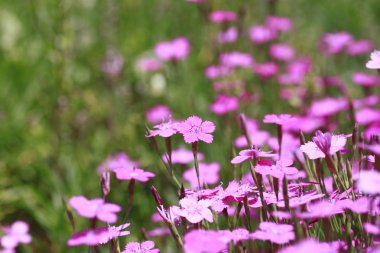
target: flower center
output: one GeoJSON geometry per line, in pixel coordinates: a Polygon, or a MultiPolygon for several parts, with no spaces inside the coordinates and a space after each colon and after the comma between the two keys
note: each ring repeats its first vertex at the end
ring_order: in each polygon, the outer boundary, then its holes
{"type": "Polygon", "coordinates": [[[193,126],[191,130],[191,132],[195,133],[196,134],[203,132],[202,131],[201,127],[199,126],[193,126]]]}

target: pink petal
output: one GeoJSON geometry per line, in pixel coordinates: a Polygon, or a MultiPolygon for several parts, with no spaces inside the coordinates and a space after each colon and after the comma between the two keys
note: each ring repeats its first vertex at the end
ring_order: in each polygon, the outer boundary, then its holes
{"type": "Polygon", "coordinates": [[[186,143],[193,143],[198,141],[198,135],[193,133],[184,133],[184,139],[186,143]]]}
{"type": "Polygon", "coordinates": [[[189,124],[193,126],[201,126],[202,120],[200,117],[196,116],[191,116],[185,121],[189,124]]]}
{"type": "Polygon", "coordinates": [[[238,164],[243,162],[244,161],[249,159],[251,157],[245,156],[237,156],[231,160],[231,163],[234,164],[238,164]]]}
{"type": "Polygon", "coordinates": [[[325,156],[325,155],[318,147],[314,142],[308,142],[303,145],[301,145],[300,150],[305,153],[306,153],[310,160],[311,159],[324,158],[325,156]]]}
{"type": "Polygon", "coordinates": [[[215,124],[213,122],[209,121],[206,121],[202,123],[201,127],[203,132],[207,133],[211,133],[215,131],[215,124]]]}
{"type": "Polygon", "coordinates": [[[207,143],[212,143],[213,141],[213,136],[211,134],[203,133],[199,133],[197,137],[199,139],[207,143]]]}

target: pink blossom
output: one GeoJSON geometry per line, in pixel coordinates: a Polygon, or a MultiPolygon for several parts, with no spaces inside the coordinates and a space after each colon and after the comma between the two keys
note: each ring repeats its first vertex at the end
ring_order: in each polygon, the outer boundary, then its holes
{"type": "MultiPolygon", "coordinates": [[[[308,192],[298,196],[292,196],[289,200],[289,206],[292,208],[303,205],[312,201],[312,200],[319,199],[325,196],[323,195],[325,194],[318,194],[314,191],[309,191],[311,192],[308,192]]],[[[280,207],[285,207],[285,201],[283,200],[281,200],[277,202],[277,206],[280,207]]]]}
{"type": "Polygon", "coordinates": [[[186,197],[180,200],[180,204],[181,208],[177,207],[173,210],[174,214],[181,216],[185,218],[190,222],[193,223],[197,223],[205,219],[209,222],[213,222],[213,216],[211,210],[208,208],[211,206],[212,202],[211,200],[204,199],[199,201],[195,199],[186,197]]]}
{"type": "Polygon", "coordinates": [[[377,155],[380,155],[380,144],[374,144],[370,145],[360,144],[360,146],[364,149],[369,151],[377,155]]]}
{"type": "Polygon", "coordinates": [[[175,212],[178,210],[178,207],[170,207],[166,210],[161,204],[158,208],[157,206],[157,210],[159,214],[165,223],[172,224],[177,224],[179,221],[180,215],[175,212]]]}
{"type": "Polygon", "coordinates": [[[182,60],[186,58],[190,51],[190,44],[186,37],[178,37],[171,41],[166,41],[156,44],[155,48],[155,52],[158,58],[164,61],[176,60],[177,61],[182,60]]]}
{"type": "Polygon", "coordinates": [[[351,41],[347,46],[346,50],[348,55],[354,56],[364,54],[370,52],[374,47],[373,42],[369,40],[358,40],[356,41],[351,41]]]}
{"type": "Polygon", "coordinates": [[[165,105],[157,105],[151,108],[146,111],[146,118],[149,122],[154,124],[156,123],[160,123],[169,119],[172,113],[169,107],[165,105]]]}
{"type": "Polygon", "coordinates": [[[179,123],[177,127],[177,130],[182,134],[183,134],[185,142],[188,143],[192,143],[197,142],[201,140],[207,143],[212,143],[214,137],[210,134],[215,131],[215,126],[213,122],[207,121],[202,122],[201,118],[197,116],[191,116],[184,121],[179,123]]]}
{"type": "Polygon", "coordinates": [[[69,201],[69,205],[76,210],[79,215],[86,218],[96,218],[102,221],[109,223],[113,223],[117,221],[117,217],[116,213],[121,211],[120,206],[110,203],[105,203],[103,199],[99,198],[92,199],[88,200],[88,199],[82,196],[72,196],[69,201]]]}
{"type": "Polygon", "coordinates": [[[315,137],[313,137],[312,142],[308,142],[303,145],[301,145],[300,150],[305,153],[306,153],[309,159],[314,159],[323,158],[329,155],[333,155],[337,152],[343,149],[346,143],[347,139],[350,135],[343,135],[345,134],[337,135],[333,135],[330,133],[322,133],[321,131],[317,131],[315,137]]]}
{"type": "Polygon", "coordinates": [[[251,41],[257,44],[261,44],[266,43],[275,39],[279,36],[278,35],[276,31],[266,26],[262,25],[254,25],[256,26],[252,26],[249,30],[249,34],[251,41]]]}
{"type": "Polygon", "coordinates": [[[379,225],[375,225],[367,222],[368,223],[364,223],[363,226],[365,230],[368,234],[376,235],[380,234],[380,227],[379,225]]]}
{"type": "Polygon", "coordinates": [[[327,253],[337,253],[340,251],[339,250],[335,245],[324,242],[320,242],[314,239],[306,239],[294,245],[290,246],[289,246],[282,249],[277,253],[306,253],[304,252],[311,253],[322,253],[320,252],[327,253]]]}
{"type": "Polygon", "coordinates": [[[271,154],[271,151],[263,151],[259,149],[258,149],[250,148],[252,149],[248,149],[240,151],[238,156],[237,156],[231,160],[231,163],[234,164],[238,164],[249,159],[256,159],[262,157],[271,157],[275,156],[275,154],[271,154]]]}
{"type": "Polygon", "coordinates": [[[137,61],[136,66],[140,71],[147,72],[152,72],[160,70],[162,66],[161,67],[161,62],[155,58],[151,58],[145,57],[143,58],[141,58],[137,61]]]}
{"type": "MultiPolygon", "coordinates": [[[[249,131],[248,134],[252,143],[252,145],[259,147],[260,147],[265,144],[268,140],[270,135],[269,134],[267,131],[253,130],[255,131],[249,131]]],[[[248,146],[248,143],[246,137],[243,135],[236,138],[234,143],[237,148],[240,148],[248,146]]]]}
{"type": "Polygon", "coordinates": [[[139,163],[135,161],[130,160],[130,159],[126,153],[118,153],[108,157],[105,161],[98,166],[97,170],[99,174],[103,174],[104,172],[111,171],[122,168],[126,169],[135,167],[139,165],[139,163]]]}
{"type": "Polygon", "coordinates": [[[284,244],[289,242],[290,241],[295,239],[295,235],[293,230],[293,226],[286,224],[278,224],[271,222],[261,222],[258,230],[251,234],[251,237],[254,239],[264,240],[268,240],[276,244],[284,244]]]}
{"type": "Polygon", "coordinates": [[[31,242],[32,238],[28,233],[29,228],[28,224],[22,221],[16,221],[9,227],[5,227],[3,228],[5,233],[1,239],[1,245],[4,249],[8,250],[12,250],[16,248],[19,244],[28,244],[31,242]]]}
{"type": "Polygon", "coordinates": [[[282,114],[278,115],[272,114],[266,114],[263,121],[265,123],[273,123],[279,125],[285,125],[296,119],[292,115],[288,114],[282,114]]]}
{"type": "Polygon", "coordinates": [[[377,122],[380,122],[380,110],[377,110],[369,108],[364,108],[360,110],[357,110],[355,114],[355,118],[358,123],[362,125],[366,125],[377,122]]]}
{"type": "Polygon", "coordinates": [[[366,67],[369,69],[380,69],[380,51],[374,50],[376,51],[373,51],[370,55],[370,60],[366,63],[366,67]]]}
{"type": "Polygon", "coordinates": [[[329,55],[334,54],[336,54],[342,52],[351,41],[352,37],[349,33],[345,32],[339,32],[335,33],[326,33],[321,39],[320,43],[320,47],[321,51],[329,55]]]}
{"type": "Polygon", "coordinates": [[[167,227],[161,227],[147,231],[148,238],[149,237],[159,237],[170,236],[171,234],[170,229],[167,227]]]}
{"type": "Polygon", "coordinates": [[[265,23],[270,29],[278,31],[290,31],[292,28],[293,25],[292,20],[286,17],[272,16],[267,16],[265,20],[265,23]]]}
{"type": "Polygon", "coordinates": [[[379,86],[380,84],[380,80],[377,76],[361,72],[355,72],[352,76],[352,81],[357,84],[362,86],[367,87],[379,86]]]}
{"type": "Polygon", "coordinates": [[[293,164],[293,161],[288,159],[285,159],[277,161],[275,165],[261,165],[259,164],[255,166],[255,171],[260,174],[264,176],[267,175],[271,175],[272,177],[281,179],[286,175],[293,175],[297,173],[298,173],[298,169],[290,166],[293,164]]]}
{"type": "Polygon", "coordinates": [[[346,99],[342,98],[331,98],[329,97],[322,100],[314,101],[309,109],[309,113],[313,116],[323,117],[324,116],[330,116],[335,114],[340,111],[345,110],[348,108],[348,103],[346,99]]]}
{"type": "Polygon", "coordinates": [[[253,191],[252,186],[248,183],[240,183],[234,180],[230,182],[225,190],[221,192],[219,192],[219,197],[222,196],[224,201],[230,202],[231,201],[235,202],[239,202],[243,200],[249,193],[253,191]]]}
{"type": "Polygon", "coordinates": [[[232,72],[230,67],[224,66],[219,66],[214,65],[207,67],[205,71],[205,76],[210,79],[214,79],[226,76],[228,75],[232,72]]]}
{"type": "Polygon", "coordinates": [[[272,62],[266,62],[264,63],[255,63],[253,67],[253,71],[258,75],[259,75],[261,79],[267,79],[277,74],[279,70],[279,68],[277,64],[272,62]]]}
{"type": "Polygon", "coordinates": [[[221,54],[219,58],[219,61],[221,65],[226,66],[230,68],[239,67],[250,67],[253,65],[254,61],[251,55],[249,54],[236,51],[232,52],[226,52],[221,54]]]}
{"type": "Polygon", "coordinates": [[[171,120],[168,120],[168,121],[154,126],[155,129],[150,131],[150,133],[145,136],[147,137],[160,136],[166,138],[170,137],[176,133],[177,133],[177,131],[176,127],[178,123],[171,120]]]}
{"type": "Polygon", "coordinates": [[[293,59],[295,55],[295,52],[293,48],[286,44],[274,44],[270,47],[269,52],[270,56],[274,59],[282,61],[289,61],[293,59]]]}
{"type": "MultiPolygon", "coordinates": [[[[293,159],[296,154],[297,156],[297,152],[300,146],[300,139],[286,132],[282,134],[282,149],[281,158],[284,159],[293,159]]],[[[273,137],[268,140],[268,143],[269,147],[278,152],[279,148],[278,138],[273,137]]]]}
{"type": "Polygon", "coordinates": [[[186,253],[219,253],[223,252],[228,249],[228,241],[225,240],[219,231],[207,230],[193,230],[185,234],[184,239],[184,248],[186,253]]]}
{"type": "Polygon", "coordinates": [[[142,182],[146,182],[151,178],[155,176],[155,174],[154,173],[145,171],[139,168],[126,169],[120,168],[121,169],[117,169],[114,171],[116,174],[116,178],[120,180],[130,180],[134,179],[134,180],[142,182]]]}
{"type": "Polygon", "coordinates": [[[237,110],[239,106],[239,102],[237,98],[236,97],[220,94],[222,95],[218,95],[218,96],[214,102],[210,107],[210,110],[215,113],[215,114],[220,115],[226,114],[230,112],[235,111],[237,110]]]}
{"type": "Polygon", "coordinates": [[[117,227],[112,226],[110,227],[104,227],[98,228],[82,231],[76,233],[68,240],[67,244],[68,246],[72,246],[87,245],[92,246],[100,244],[104,244],[115,238],[127,235],[131,233],[128,231],[124,231],[130,224],[127,223],[117,227]]]}
{"type": "Polygon", "coordinates": [[[365,193],[370,194],[379,194],[380,192],[380,173],[374,170],[371,170],[367,171],[361,171],[357,183],[358,190],[365,193]]]}
{"type": "Polygon", "coordinates": [[[111,78],[114,78],[120,75],[122,71],[124,65],[124,61],[123,56],[115,52],[108,52],[105,60],[102,65],[102,71],[111,78]]]}
{"type": "Polygon", "coordinates": [[[312,65],[310,59],[303,57],[294,61],[288,65],[286,73],[279,76],[277,81],[281,84],[301,84],[303,81],[306,75],[310,72],[312,65]]]}
{"type": "Polygon", "coordinates": [[[154,249],[154,242],[152,241],[146,241],[141,243],[135,242],[130,242],[126,245],[125,250],[120,253],[157,253],[161,251],[158,249],[154,249]]]}
{"type": "MultiPolygon", "coordinates": [[[[215,162],[207,164],[208,163],[199,163],[199,179],[202,186],[204,183],[211,184],[215,184],[219,181],[219,177],[220,165],[215,162]]],[[[198,187],[198,183],[196,174],[195,167],[185,171],[183,175],[183,178],[190,183],[192,189],[193,188],[194,189],[198,187]]]]}
{"type": "Polygon", "coordinates": [[[209,20],[214,23],[220,23],[236,21],[238,17],[236,13],[232,11],[218,10],[214,11],[209,14],[209,20]]]}
{"type": "MultiPolygon", "coordinates": [[[[185,165],[193,161],[194,161],[194,157],[192,151],[184,149],[185,148],[181,147],[179,149],[173,150],[171,155],[172,157],[172,164],[181,164],[185,165]]],[[[202,153],[198,152],[197,155],[198,160],[202,160],[204,159],[204,155],[202,153]]],[[[165,162],[167,162],[167,154],[164,154],[162,157],[165,162]]]]}
{"type": "Polygon", "coordinates": [[[365,135],[366,140],[370,141],[372,137],[372,136],[376,136],[379,135],[380,131],[380,125],[374,124],[376,125],[372,125],[368,127],[365,131],[364,135],[365,135]]]}
{"type": "Polygon", "coordinates": [[[236,41],[238,39],[239,33],[237,28],[235,27],[231,27],[227,29],[227,30],[219,32],[217,38],[218,42],[222,44],[232,43],[236,41]]]}
{"type": "Polygon", "coordinates": [[[344,208],[339,204],[339,201],[335,202],[336,201],[322,200],[315,203],[309,204],[308,207],[308,211],[303,213],[299,213],[296,215],[300,218],[304,219],[321,218],[326,218],[334,215],[339,214],[344,212],[344,208]]]}

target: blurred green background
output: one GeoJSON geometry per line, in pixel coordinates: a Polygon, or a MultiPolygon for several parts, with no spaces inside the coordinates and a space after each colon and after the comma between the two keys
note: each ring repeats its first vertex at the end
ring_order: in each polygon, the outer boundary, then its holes
{"type": "MultiPolygon", "coordinates": [[[[231,152],[231,138],[241,134],[235,126],[220,128],[224,119],[211,114],[207,108],[214,98],[211,82],[203,76],[204,68],[216,60],[212,50],[214,38],[220,26],[204,21],[196,5],[180,0],[76,0],[30,0],[22,1],[2,0],[0,4],[0,223],[4,225],[20,219],[30,223],[33,240],[32,244],[21,248],[21,252],[83,252],[86,248],[68,248],[65,243],[72,233],[62,200],[74,195],[82,194],[90,198],[101,196],[99,177],[96,173],[96,166],[110,154],[121,151],[127,152],[133,160],[141,161],[142,167],[161,175],[159,162],[145,137],[145,110],[161,102],[171,107],[176,118],[183,118],[195,114],[218,123],[213,145],[200,145],[201,152],[205,153],[208,161],[221,162],[223,171],[228,171],[231,152]],[[168,65],[161,74],[165,81],[164,89],[152,89],[150,76],[136,71],[135,60],[144,55],[152,55],[155,42],[172,39],[178,36],[187,36],[193,48],[188,59],[175,66],[168,65]],[[125,62],[121,77],[108,79],[100,69],[108,51],[121,53],[125,62]]],[[[291,17],[295,25],[294,29],[281,40],[293,45],[299,54],[312,57],[314,66],[312,76],[320,75],[322,71],[342,76],[351,87],[350,75],[354,70],[363,71],[367,56],[347,58],[340,62],[328,61],[317,52],[318,39],[325,32],[348,31],[357,39],[372,39],[378,46],[380,34],[380,0],[318,0],[279,0],[275,15],[291,17]]],[[[150,216],[156,207],[149,191],[149,185],[155,185],[170,204],[175,204],[175,193],[164,176],[159,176],[144,185],[137,184],[135,203],[131,219],[131,236],[127,237],[128,241],[141,239],[140,227],[153,228],[150,216]]],[[[213,9],[244,10],[246,14],[244,20],[245,29],[254,24],[262,23],[269,11],[266,0],[254,0],[216,1],[212,2],[213,9]]],[[[249,115],[260,119],[264,114],[295,110],[296,106],[278,104],[253,104],[244,108],[249,115]]],[[[128,183],[112,181],[111,201],[125,206],[128,183]]],[[[246,37],[232,49],[249,52],[253,49],[246,37]]],[[[249,72],[242,72],[241,79],[256,86],[259,81],[249,72]]],[[[87,227],[86,220],[77,217],[78,228],[83,229],[87,227]]],[[[180,138],[176,136],[175,143],[181,143],[180,138]]]]}

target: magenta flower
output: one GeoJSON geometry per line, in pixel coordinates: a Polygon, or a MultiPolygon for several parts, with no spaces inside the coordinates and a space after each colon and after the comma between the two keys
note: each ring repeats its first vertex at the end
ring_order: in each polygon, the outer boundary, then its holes
{"type": "Polygon", "coordinates": [[[270,56],[274,59],[282,61],[289,61],[293,59],[295,55],[295,52],[293,48],[286,44],[275,44],[270,47],[269,52],[270,56]]]}
{"type": "Polygon", "coordinates": [[[130,159],[127,154],[123,153],[117,153],[108,157],[106,161],[99,165],[97,170],[99,174],[103,174],[105,172],[110,171],[114,171],[117,169],[122,169],[120,168],[127,169],[132,168],[138,166],[139,164],[138,162],[130,160],[130,159]]]}
{"type": "Polygon", "coordinates": [[[295,245],[289,246],[284,248],[277,252],[280,253],[306,253],[304,252],[311,253],[322,253],[320,252],[327,253],[337,253],[339,252],[339,248],[337,248],[334,244],[330,244],[325,242],[320,242],[314,239],[307,239],[300,242],[295,245]]]}
{"type": "MultiPolygon", "coordinates": [[[[207,164],[208,163],[199,163],[199,179],[202,186],[204,183],[211,184],[215,184],[219,181],[219,177],[220,165],[215,162],[207,164]]],[[[198,183],[196,174],[195,167],[185,171],[183,175],[183,178],[190,183],[192,189],[193,188],[194,189],[198,187],[198,183]]]]}
{"type": "Polygon", "coordinates": [[[343,134],[339,135],[333,135],[330,133],[322,133],[321,131],[317,131],[315,137],[312,138],[312,142],[308,142],[303,145],[301,145],[300,150],[305,153],[306,153],[309,159],[314,159],[323,158],[330,155],[334,155],[337,152],[343,149],[346,143],[348,137],[352,136],[343,134]]]}
{"type": "Polygon", "coordinates": [[[311,115],[321,117],[326,116],[330,116],[337,113],[338,112],[344,110],[348,108],[348,103],[346,99],[342,98],[327,98],[318,101],[314,101],[311,106],[309,111],[311,115]]]}
{"type": "Polygon", "coordinates": [[[161,227],[147,231],[147,236],[150,237],[159,237],[170,236],[171,234],[170,229],[167,227],[161,227]]]}
{"type": "Polygon", "coordinates": [[[339,214],[344,212],[344,208],[339,204],[339,201],[322,200],[315,203],[309,204],[308,206],[308,210],[307,212],[299,213],[296,215],[300,218],[304,219],[321,218],[325,218],[330,217],[334,215],[339,214]]]}
{"type": "Polygon", "coordinates": [[[251,234],[251,237],[254,239],[264,240],[268,240],[276,244],[284,244],[289,242],[290,241],[295,239],[295,234],[293,230],[293,226],[286,224],[278,224],[271,222],[261,222],[258,230],[251,234]]]}
{"type": "Polygon", "coordinates": [[[293,25],[292,21],[288,18],[287,17],[271,16],[267,16],[265,22],[266,25],[271,29],[277,31],[289,31],[291,30],[293,25]]]}
{"type": "Polygon", "coordinates": [[[257,44],[261,44],[266,43],[275,39],[279,36],[278,35],[276,31],[266,26],[262,25],[254,25],[256,26],[252,26],[249,30],[249,36],[252,42],[257,44]]]}
{"type": "Polygon", "coordinates": [[[380,51],[374,50],[376,51],[373,51],[370,55],[370,60],[366,63],[366,67],[370,69],[380,69],[380,51]]]}
{"type": "Polygon", "coordinates": [[[12,251],[13,250],[20,244],[28,244],[31,242],[32,238],[28,233],[29,228],[28,224],[22,221],[16,221],[9,227],[4,227],[4,230],[5,234],[1,239],[1,246],[6,250],[12,251]]]}
{"type": "MultiPolygon", "coordinates": [[[[172,164],[181,164],[185,165],[193,161],[194,161],[194,157],[192,151],[184,149],[184,148],[181,147],[177,149],[172,151],[172,164]]],[[[204,155],[202,153],[198,152],[197,155],[198,160],[202,160],[204,159],[204,155]]],[[[165,162],[167,162],[167,154],[164,154],[162,157],[165,162]]]]}
{"type": "Polygon", "coordinates": [[[347,46],[346,50],[348,55],[354,56],[358,55],[365,54],[373,50],[374,46],[372,41],[368,40],[360,40],[356,41],[351,41],[347,46]]]}
{"type": "Polygon", "coordinates": [[[367,125],[373,123],[379,122],[380,116],[380,110],[377,109],[377,110],[369,108],[364,108],[360,110],[357,110],[355,114],[355,118],[358,124],[363,125],[367,125]]]}
{"type": "Polygon", "coordinates": [[[136,63],[136,65],[137,69],[143,72],[152,72],[160,70],[162,68],[161,63],[160,61],[155,58],[150,58],[144,57],[146,58],[140,58],[136,63]]]}
{"type": "Polygon", "coordinates": [[[210,79],[214,79],[226,76],[228,75],[232,72],[230,67],[226,66],[219,66],[214,65],[207,67],[205,70],[205,76],[210,79]]]}
{"type": "Polygon", "coordinates": [[[185,142],[188,143],[192,143],[200,141],[203,141],[207,143],[212,143],[213,141],[213,136],[211,135],[215,130],[215,124],[209,121],[204,121],[202,124],[202,120],[200,117],[196,116],[190,116],[190,117],[185,120],[186,121],[180,122],[177,126],[177,130],[182,134],[183,134],[185,142]]]}
{"type": "Polygon", "coordinates": [[[209,20],[214,23],[220,23],[236,21],[238,17],[236,13],[232,11],[217,10],[212,12],[209,15],[209,20]]]}
{"type": "Polygon", "coordinates": [[[110,227],[104,227],[98,228],[82,231],[76,233],[68,240],[67,245],[69,246],[73,246],[86,245],[93,246],[101,244],[104,244],[115,238],[127,235],[131,233],[128,231],[124,231],[130,224],[127,223],[117,227],[112,226],[110,227]]]}
{"type": "Polygon", "coordinates": [[[215,113],[215,114],[220,115],[226,114],[230,112],[235,111],[239,108],[239,102],[237,98],[232,96],[225,95],[221,94],[223,95],[218,95],[218,96],[214,102],[210,107],[210,110],[215,113]]]}
{"type": "Polygon", "coordinates": [[[275,156],[275,154],[271,154],[271,151],[263,151],[259,149],[251,148],[252,149],[248,149],[240,151],[238,156],[237,156],[231,160],[231,163],[234,164],[238,164],[243,162],[249,159],[256,159],[262,157],[271,157],[275,156]]]}
{"type": "Polygon", "coordinates": [[[358,190],[365,193],[370,194],[379,194],[380,192],[380,173],[374,170],[369,170],[371,171],[361,171],[357,183],[358,190]]]}
{"type": "Polygon", "coordinates": [[[152,241],[146,241],[141,243],[135,242],[131,242],[126,245],[125,250],[120,253],[157,253],[161,251],[158,249],[154,249],[154,242],[152,241]]]}
{"type": "Polygon", "coordinates": [[[279,76],[277,81],[281,84],[301,84],[305,78],[305,77],[310,71],[312,66],[311,63],[310,59],[303,57],[302,57],[288,64],[286,73],[279,76]]]}
{"type": "Polygon", "coordinates": [[[145,171],[139,168],[125,169],[121,168],[114,171],[116,174],[116,178],[120,180],[130,180],[134,179],[134,180],[142,182],[146,182],[151,178],[155,176],[155,174],[154,173],[145,171]]]}
{"type": "Polygon", "coordinates": [[[380,80],[377,76],[361,72],[355,72],[352,76],[352,81],[357,84],[362,86],[367,87],[379,86],[380,84],[380,80]]]}
{"type": "Polygon", "coordinates": [[[181,216],[185,218],[190,222],[193,223],[197,223],[205,219],[209,222],[213,222],[213,216],[211,210],[208,208],[211,206],[212,202],[211,200],[204,199],[199,201],[195,199],[186,197],[180,200],[180,204],[181,208],[177,207],[173,210],[174,214],[181,216]]]}
{"type": "Polygon", "coordinates": [[[186,37],[179,37],[171,41],[166,41],[158,43],[155,47],[155,52],[158,58],[162,60],[163,61],[177,61],[182,60],[186,58],[190,51],[190,44],[186,37]]]}
{"type": "Polygon", "coordinates": [[[158,105],[151,108],[146,111],[146,118],[149,122],[154,124],[163,122],[169,119],[172,113],[169,107],[165,105],[158,105]]]}
{"type": "Polygon", "coordinates": [[[352,40],[352,36],[349,33],[345,32],[339,32],[335,33],[326,33],[321,39],[320,44],[320,48],[322,52],[329,55],[336,54],[342,52],[349,44],[352,40]]]}
{"type": "Polygon", "coordinates": [[[253,71],[258,75],[259,75],[261,79],[267,79],[277,74],[279,70],[279,68],[277,64],[272,62],[266,62],[264,63],[255,63],[253,67],[253,71]]]}
{"type": "Polygon", "coordinates": [[[219,231],[207,230],[193,230],[185,234],[184,239],[184,248],[186,253],[216,253],[225,252],[228,248],[228,242],[222,235],[219,231]]]}
{"type": "MultiPolygon", "coordinates": [[[[289,199],[289,206],[292,208],[306,204],[312,201],[312,200],[319,199],[325,196],[323,195],[325,194],[318,194],[314,191],[310,191],[310,192],[303,194],[299,196],[294,196],[289,199]]],[[[283,200],[279,200],[276,205],[279,207],[285,207],[285,201],[283,200]]]]}
{"type": "Polygon", "coordinates": [[[154,126],[155,129],[150,131],[150,133],[145,136],[147,137],[160,136],[166,138],[170,137],[176,133],[177,133],[177,131],[176,127],[178,123],[176,122],[172,122],[172,120],[168,120],[168,121],[154,126]]]}
{"type": "Polygon", "coordinates": [[[219,61],[222,66],[225,66],[231,68],[237,67],[241,67],[245,68],[250,67],[253,65],[254,61],[251,55],[250,54],[234,51],[235,52],[230,52],[222,53],[219,58],[219,61]]]}
{"type": "Polygon", "coordinates": [[[282,114],[278,115],[272,114],[266,114],[263,121],[265,123],[273,123],[279,125],[285,125],[290,123],[295,120],[296,120],[292,115],[288,114],[282,114]]]}
{"type": "Polygon", "coordinates": [[[69,205],[76,210],[79,215],[86,218],[96,218],[102,221],[109,223],[113,223],[117,221],[117,217],[116,213],[121,211],[121,209],[118,205],[110,203],[105,203],[103,199],[97,198],[89,200],[82,196],[75,196],[70,198],[69,205]]]}
{"type": "Polygon", "coordinates": [[[298,173],[298,169],[290,166],[293,164],[293,161],[289,159],[285,159],[277,161],[275,165],[263,165],[257,164],[259,165],[255,166],[255,171],[260,174],[264,176],[266,175],[270,175],[275,178],[284,179],[282,178],[286,175],[293,175],[297,173],[298,173]]]}
{"type": "Polygon", "coordinates": [[[222,44],[232,43],[236,41],[238,39],[239,33],[237,28],[235,27],[231,27],[227,29],[227,30],[219,32],[217,38],[218,42],[222,44]]]}

